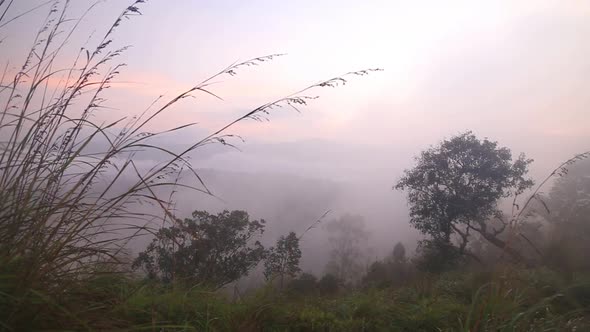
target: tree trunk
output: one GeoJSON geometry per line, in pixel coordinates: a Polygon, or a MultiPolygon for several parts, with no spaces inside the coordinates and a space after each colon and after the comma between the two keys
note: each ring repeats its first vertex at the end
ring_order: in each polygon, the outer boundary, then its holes
{"type": "Polygon", "coordinates": [[[507,242],[500,239],[492,234],[485,231],[485,230],[481,231],[477,230],[482,236],[485,239],[490,243],[507,253],[514,259],[519,262],[522,262],[529,266],[531,265],[529,261],[522,256],[518,251],[510,247],[507,242]]]}

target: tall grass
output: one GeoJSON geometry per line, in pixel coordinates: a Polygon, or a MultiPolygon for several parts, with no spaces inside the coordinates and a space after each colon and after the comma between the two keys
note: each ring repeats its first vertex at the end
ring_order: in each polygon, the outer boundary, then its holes
{"type": "MultiPolygon", "coordinates": [[[[376,69],[356,71],[311,85],[290,95],[261,105],[196,141],[182,151],[172,151],[153,143],[153,138],[196,125],[187,123],[159,132],[147,132],[148,125],[163,116],[180,100],[201,92],[217,97],[209,88],[213,80],[222,76],[235,76],[238,70],[272,60],[277,54],[234,63],[169,100],[157,99],[152,106],[137,116],[125,117],[109,122],[99,121],[105,101],[104,94],[124,66],[116,60],[128,47],[113,48],[113,37],[125,19],[140,14],[140,6],[146,1],[137,0],[125,9],[106,30],[94,47],[82,45],[72,64],[63,66],[66,60],[65,45],[70,42],[87,15],[94,10],[94,4],[78,19],[68,18],[69,1],[50,1],[30,10],[41,10],[45,4],[50,9],[34,38],[31,48],[14,71],[6,64],[0,78],[0,257],[0,308],[3,325],[8,327],[28,317],[23,312],[36,316],[30,305],[37,301],[59,305],[59,300],[80,285],[102,273],[118,271],[125,252],[125,244],[134,237],[150,231],[150,222],[171,222],[170,199],[161,192],[172,192],[175,187],[184,187],[202,194],[213,195],[186,156],[207,144],[232,144],[232,137],[226,131],[236,124],[249,119],[261,120],[274,109],[287,106],[298,110],[317,96],[309,94],[314,88],[335,87],[346,83],[349,76],[365,75],[376,69]],[[138,152],[166,153],[168,159],[143,170],[133,160],[138,152]],[[177,180],[182,171],[194,175],[193,183],[181,184],[177,180]],[[146,203],[158,207],[162,213],[150,214],[140,207],[146,203]]],[[[0,0],[0,32],[12,22],[25,16],[28,12],[11,16],[12,1],[0,0]]]]}

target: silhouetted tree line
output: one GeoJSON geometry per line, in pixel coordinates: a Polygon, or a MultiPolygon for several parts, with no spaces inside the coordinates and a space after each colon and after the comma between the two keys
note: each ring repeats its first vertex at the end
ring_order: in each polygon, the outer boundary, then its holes
{"type": "Polygon", "coordinates": [[[325,224],[331,249],[324,276],[319,280],[313,275],[301,271],[300,236],[293,232],[280,236],[272,247],[266,248],[259,241],[266,224],[264,220],[251,220],[245,211],[224,211],[216,215],[196,210],[191,218],[175,221],[172,226],[160,229],[145,251],[140,253],[133,264],[134,268],[143,270],[148,278],[170,283],[175,281],[207,285],[218,289],[245,276],[258,264],[263,263],[265,279],[282,289],[303,294],[336,294],[340,288],[359,287],[401,287],[421,272],[438,273],[472,264],[487,264],[504,261],[531,266],[545,265],[571,275],[576,271],[589,271],[590,264],[583,254],[589,250],[590,228],[590,164],[587,154],[578,155],[560,166],[530,195],[520,199],[535,184],[527,175],[532,160],[521,154],[513,160],[511,150],[488,139],[479,139],[471,132],[464,132],[422,152],[416,159],[416,165],[404,173],[394,189],[405,190],[410,208],[410,223],[426,237],[419,242],[415,255],[408,257],[403,243],[397,243],[387,257],[368,264],[366,248],[369,236],[362,216],[346,214],[325,224]],[[557,177],[549,194],[541,195],[540,188],[552,177],[557,177]],[[512,213],[507,213],[499,206],[504,199],[512,200],[512,213]]]}

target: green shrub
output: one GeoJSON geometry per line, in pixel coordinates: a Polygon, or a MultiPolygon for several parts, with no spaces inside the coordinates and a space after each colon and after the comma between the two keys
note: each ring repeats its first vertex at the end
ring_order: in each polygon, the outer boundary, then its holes
{"type": "Polygon", "coordinates": [[[318,287],[321,295],[324,296],[331,296],[337,294],[340,288],[340,282],[337,277],[331,274],[327,274],[322,277],[318,283],[318,287]]]}
{"type": "Polygon", "coordinates": [[[289,293],[295,296],[310,296],[319,295],[319,291],[317,278],[313,275],[308,273],[304,273],[296,278],[290,281],[287,288],[289,293]]]}

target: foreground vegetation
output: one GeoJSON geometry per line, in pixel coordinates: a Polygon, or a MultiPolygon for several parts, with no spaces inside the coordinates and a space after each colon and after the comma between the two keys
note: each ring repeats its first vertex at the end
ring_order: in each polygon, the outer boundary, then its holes
{"type": "MultiPolygon", "coordinates": [[[[76,286],[61,298],[49,301],[41,292],[35,292],[35,299],[27,310],[17,314],[18,325],[13,325],[13,330],[128,330],[169,331],[585,331],[589,329],[588,309],[590,305],[590,275],[582,275],[567,281],[560,275],[545,269],[532,270],[508,268],[500,268],[496,271],[454,271],[435,276],[422,274],[403,287],[369,288],[353,290],[326,290],[314,282],[292,283],[282,292],[267,286],[234,301],[203,288],[151,283],[119,275],[97,275],[91,280],[76,286]]],[[[4,322],[8,312],[4,306],[1,314],[4,322]]]]}

